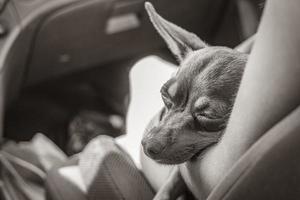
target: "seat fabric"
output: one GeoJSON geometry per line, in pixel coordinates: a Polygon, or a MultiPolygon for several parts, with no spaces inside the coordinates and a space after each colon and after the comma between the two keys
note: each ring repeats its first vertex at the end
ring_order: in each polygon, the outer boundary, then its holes
{"type": "Polygon", "coordinates": [[[140,171],[136,167],[128,154],[123,151],[115,142],[113,138],[106,136],[99,136],[92,141],[78,157],[71,160],[65,164],[54,168],[49,172],[46,183],[47,199],[50,200],[97,200],[136,200],[142,199],[144,200],[153,199],[154,195],[154,192],[140,171]],[[83,179],[87,186],[87,190],[85,194],[75,183],[72,183],[60,174],[59,171],[62,167],[71,166],[76,164],[79,168],[83,179]],[[90,151],[92,146],[94,150],[90,151]]]}
{"type": "Polygon", "coordinates": [[[274,200],[291,199],[300,199],[300,189],[299,185],[300,181],[300,113],[300,107],[299,107],[271,129],[250,148],[246,153],[236,164],[222,181],[216,187],[209,196],[208,200],[235,200],[270,199],[274,200]]]}

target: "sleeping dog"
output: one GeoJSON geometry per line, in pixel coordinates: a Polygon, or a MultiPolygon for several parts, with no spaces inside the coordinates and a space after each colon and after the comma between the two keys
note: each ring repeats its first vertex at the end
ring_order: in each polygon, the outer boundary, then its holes
{"type": "MultiPolygon", "coordinates": [[[[146,133],[143,138],[142,143],[145,154],[159,163],[176,165],[180,164],[202,155],[205,150],[215,144],[220,140],[225,128],[231,112],[245,66],[247,59],[247,55],[226,47],[213,46],[209,46],[194,34],[187,31],[164,19],[158,14],[150,3],[146,3],[145,7],[155,28],[167,44],[172,53],[176,56],[180,66],[176,74],[167,81],[161,88],[161,93],[165,106],[160,122],[146,133]]],[[[156,199],[171,199],[176,197],[171,195],[172,191],[172,187],[168,185],[168,191],[158,192],[156,199]]],[[[171,183],[175,188],[175,182],[179,180],[177,171],[176,180],[171,183]]]]}

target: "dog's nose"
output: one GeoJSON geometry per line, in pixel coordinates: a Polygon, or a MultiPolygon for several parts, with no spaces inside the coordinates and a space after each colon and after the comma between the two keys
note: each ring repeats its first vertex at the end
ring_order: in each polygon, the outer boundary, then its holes
{"type": "Polygon", "coordinates": [[[145,148],[146,151],[149,156],[154,157],[161,153],[163,151],[164,147],[163,145],[156,141],[157,142],[151,142],[146,145],[145,148]]]}

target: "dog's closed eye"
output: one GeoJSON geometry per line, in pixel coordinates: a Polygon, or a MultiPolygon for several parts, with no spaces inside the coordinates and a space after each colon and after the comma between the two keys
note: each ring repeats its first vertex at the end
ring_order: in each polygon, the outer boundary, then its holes
{"type": "Polygon", "coordinates": [[[162,99],[167,109],[171,109],[173,105],[173,104],[169,97],[162,93],[162,99]]]}
{"type": "Polygon", "coordinates": [[[213,108],[213,105],[214,105],[209,98],[205,97],[200,97],[194,104],[193,112],[193,117],[195,121],[196,127],[200,130],[204,131],[213,132],[218,131],[224,128],[225,122],[224,116],[220,116],[221,111],[220,106],[215,107],[217,108],[213,108]]]}
{"type": "Polygon", "coordinates": [[[195,115],[194,113],[194,118],[197,129],[201,131],[214,132],[219,131],[223,129],[225,125],[224,123],[224,119],[222,118],[210,118],[210,117],[200,113],[196,113],[195,115]]]}
{"type": "Polygon", "coordinates": [[[161,93],[162,99],[166,107],[169,109],[173,106],[173,103],[172,98],[174,98],[176,93],[177,85],[177,84],[174,79],[171,79],[165,83],[161,89],[161,93]]]}

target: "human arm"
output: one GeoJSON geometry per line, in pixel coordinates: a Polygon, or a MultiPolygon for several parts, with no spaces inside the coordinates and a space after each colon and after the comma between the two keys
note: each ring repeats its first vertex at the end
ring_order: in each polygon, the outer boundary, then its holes
{"type": "Polygon", "coordinates": [[[219,144],[209,150],[205,156],[196,163],[190,163],[181,168],[188,183],[192,183],[194,193],[197,192],[200,198],[205,198],[217,183],[219,183],[233,165],[247,150],[256,141],[267,131],[299,105],[300,99],[299,87],[300,85],[300,55],[299,57],[300,49],[300,14],[299,12],[300,2],[296,0],[288,1],[273,0],[267,2],[263,18],[256,36],[256,41],[246,67],[242,81],[230,119],[225,133],[219,144]]]}

